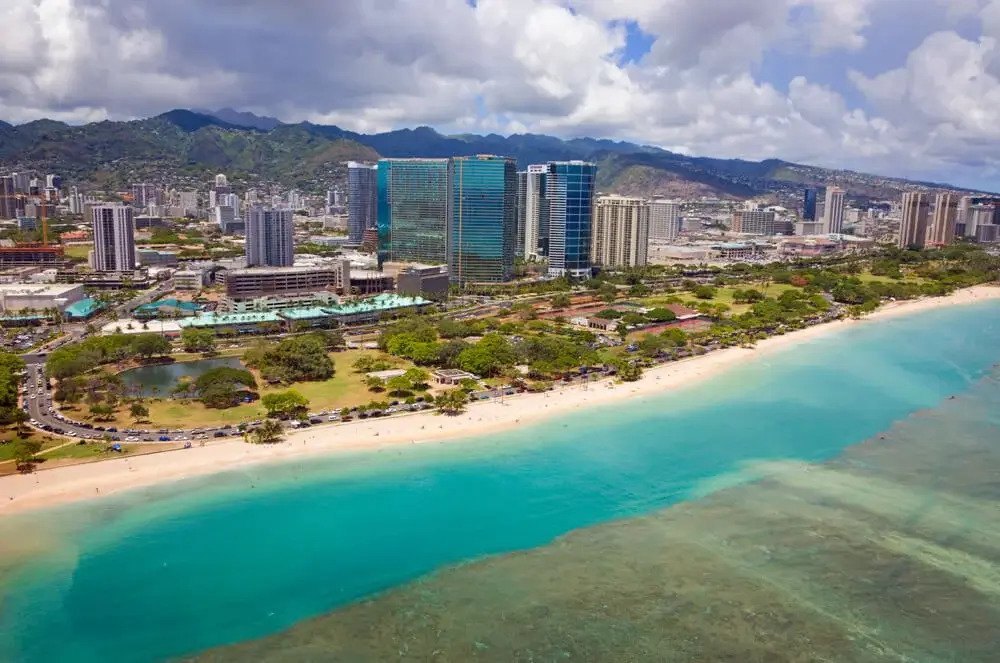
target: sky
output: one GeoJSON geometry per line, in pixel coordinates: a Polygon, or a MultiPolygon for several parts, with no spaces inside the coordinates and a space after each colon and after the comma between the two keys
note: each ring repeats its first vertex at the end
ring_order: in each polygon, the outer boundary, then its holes
{"type": "Polygon", "coordinates": [[[996,190],[1000,177],[1000,0],[235,0],[1,0],[0,5],[0,118],[16,124],[44,117],[72,123],[151,116],[173,108],[237,108],[293,122],[306,120],[368,133],[426,124],[446,133],[543,133],[567,137],[588,136],[628,140],[699,156],[782,159],[830,167],[933,180],[996,190]]]}

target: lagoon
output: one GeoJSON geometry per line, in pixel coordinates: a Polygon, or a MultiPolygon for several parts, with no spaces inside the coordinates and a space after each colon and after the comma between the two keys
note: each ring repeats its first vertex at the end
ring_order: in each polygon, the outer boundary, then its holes
{"type": "Polygon", "coordinates": [[[208,359],[141,366],[123,371],[120,376],[126,388],[126,393],[133,393],[130,389],[138,390],[141,396],[150,398],[161,397],[169,397],[173,388],[181,378],[188,378],[193,380],[211,369],[222,367],[229,367],[241,369],[246,368],[238,357],[225,357],[208,359]]]}

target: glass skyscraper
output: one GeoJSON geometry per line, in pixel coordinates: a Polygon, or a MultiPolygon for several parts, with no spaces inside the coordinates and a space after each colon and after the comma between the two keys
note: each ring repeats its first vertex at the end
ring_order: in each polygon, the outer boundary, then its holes
{"type": "Polygon", "coordinates": [[[816,221],[817,204],[818,196],[818,190],[814,188],[807,188],[804,190],[803,203],[803,210],[802,219],[809,221],[816,221]]]}
{"type": "Polygon", "coordinates": [[[353,244],[360,244],[363,238],[364,231],[376,227],[376,173],[375,166],[349,161],[347,170],[348,180],[348,241],[353,244]]]}
{"type": "Polygon", "coordinates": [[[559,276],[588,277],[591,273],[591,240],[594,190],[596,175],[596,166],[592,163],[580,161],[552,162],[548,164],[545,195],[549,208],[548,247],[549,274],[559,276]]]}
{"type": "Polygon", "coordinates": [[[378,252],[380,260],[420,262],[438,264],[447,263],[449,159],[436,159],[407,158],[379,160],[377,167],[377,206],[378,252]]]}
{"type": "Polygon", "coordinates": [[[511,158],[488,155],[453,157],[451,168],[451,201],[448,255],[449,274],[453,283],[485,282],[492,283],[508,281],[513,277],[516,233],[517,174],[515,161],[511,158]]]}

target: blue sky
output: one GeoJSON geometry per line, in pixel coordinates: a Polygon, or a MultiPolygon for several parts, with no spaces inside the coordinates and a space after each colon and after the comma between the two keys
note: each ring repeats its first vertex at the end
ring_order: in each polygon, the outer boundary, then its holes
{"type": "Polygon", "coordinates": [[[0,5],[0,118],[17,123],[45,117],[76,123],[150,116],[175,107],[238,108],[293,121],[307,120],[367,132],[429,124],[445,132],[542,133],[630,140],[696,155],[786,160],[997,189],[1000,167],[1000,0],[434,0],[360,0],[354,3],[319,0],[5,0],[0,5]]]}

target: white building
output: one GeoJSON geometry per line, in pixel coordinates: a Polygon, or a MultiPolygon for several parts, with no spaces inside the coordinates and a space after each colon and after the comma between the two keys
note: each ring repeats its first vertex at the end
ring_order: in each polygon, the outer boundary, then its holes
{"type": "Polygon", "coordinates": [[[608,268],[621,268],[647,265],[650,227],[650,204],[643,199],[618,196],[604,196],[596,200],[592,230],[591,257],[593,263],[608,268]]]}
{"type": "Polygon", "coordinates": [[[544,164],[537,164],[527,166],[525,193],[525,205],[524,222],[525,226],[523,251],[525,258],[537,257],[546,253],[543,241],[547,241],[547,231],[549,211],[545,194],[546,177],[548,170],[548,166],[544,164]]]}
{"type": "Polygon", "coordinates": [[[134,227],[131,207],[123,205],[99,205],[91,208],[94,244],[92,268],[98,271],[133,271],[136,266],[134,227]]]}
{"type": "Polygon", "coordinates": [[[844,222],[845,190],[835,186],[831,186],[826,189],[824,205],[824,213],[825,229],[827,234],[840,234],[843,228],[844,222]]]}
{"type": "Polygon", "coordinates": [[[650,241],[670,241],[677,237],[681,229],[681,204],[675,201],[665,200],[654,200],[649,204],[650,210],[650,241]]]}
{"type": "Polygon", "coordinates": [[[85,298],[84,286],[80,284],[40,284],[13,283],[9,284],[0,284],[0,311],[5,313],[32,310],[41,312],[50,309],[56,309],[63,312],[68,306],[85,298]]]}

